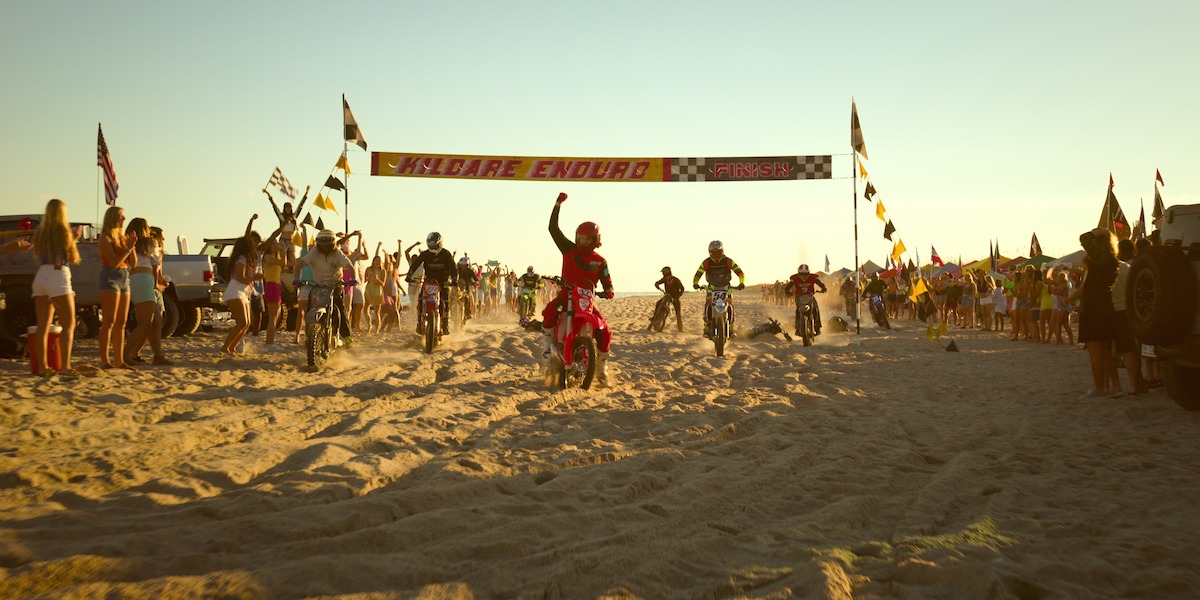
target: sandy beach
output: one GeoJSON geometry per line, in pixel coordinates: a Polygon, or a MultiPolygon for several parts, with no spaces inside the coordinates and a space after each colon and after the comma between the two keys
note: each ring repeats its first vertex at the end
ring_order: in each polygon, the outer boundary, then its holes
{"type": "MultiPolygon", "coordinates": [[[[654,296],[622,298],[600,304],[615,332],[610,390],[548,391],[538,376],[539,336],[516,329],[510,316],[473,321],[429,356],[419,352],[406,314],[406,333],[360,338],[316,375],[304,372],[301,346],[234,359],[218,357],[221,331],[167,341],[176,365],[69,380],[33,378],[26,362],[0,362],[0,597],[9,598],[857,598],[1195,598],[1200,596],[1200,444],[1200,415],[1184,412],[1162,393],[1085,401],[1089,380],[1086,355],[1077,348],[1036,345],[985,332],[952,333],[961,353],[936,350],[915,322],[901,321],[888,333],[865,324],[862,337],[827,332],[812,349],[772,336],[733,340],[727,357],[718,359],[698,332],[701,296],[685,296],[685,334],[645,332],[654,296]]],[[[768,314],[789,322],[788,309],[759,304],[747,293],[738,298],[740,327],[761,323],[768,314]]],[[[95,341],[76,343],[78,362],[96,364],[95,341]]]]}

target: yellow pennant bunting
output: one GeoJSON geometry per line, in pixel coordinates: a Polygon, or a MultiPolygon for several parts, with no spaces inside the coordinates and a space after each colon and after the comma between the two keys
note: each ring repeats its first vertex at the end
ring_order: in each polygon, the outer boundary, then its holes
{"type": "Polygon", "coordinates": [[[860,179],[864,180],[868,180],[868,173],[864,165],[861,161],[858,163],[859,167],[859,171],[860,179]]]}
{"type": "Polygon", "coordinates": [[[348,164],[346,155],[342,154],[339,158],[334,168],[339,168],[346,172],[346,174],[351,174],[348,164]]]}
{"type": "Polygon", "coordinates": [[[943,320],[941,320],[938,329],[938,334],[937,334],[939,338],[947,334],[947,329],[946,322],[943,320]]]}
{"type": "Polygon", "coordinates": [[[876,214],[878,218],[882,221],[887,222],[884,216],[885,212],[885,208],[881,200],[876,203],[876,214]]]}
{"type": "Polygon", "coordinates": [[[906,251],[906,249],[902,241],[903,240],[898,240],[894,246],[892,253],[892,258],[893,262],[899,264],[901,255],[906,251]]]}
{"type": "Polygon", "coordinates": [[[912,286],[910,298],[914,303],[919,301],[919,297],[923,294],[928,292],[928,290],[922,279],[918,279],[916,283],[912,286]]]}

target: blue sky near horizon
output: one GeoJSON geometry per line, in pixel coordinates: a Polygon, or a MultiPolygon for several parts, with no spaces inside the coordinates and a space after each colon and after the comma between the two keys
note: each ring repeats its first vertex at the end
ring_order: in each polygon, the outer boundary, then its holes
{"type": "MultiPolygon", "coordinates": [[[[690,277],[711,239],[721,239],[752,282],[785,278],[803,260],[819,270],[827,252],[835,268],[854,264],[849,123],[850,97],[856,99],[870,158],[866,167],[906,246],[926,261],[931,243],[945,259],[982,257],[995,237],[1006,255],[1026,254],[1033,231],[1052,256],[1073,252],[1078,232],[1096,226],[1110,171],[1127,217],[1136,219],[1139,198],[1152,203],[1154,170],[1161,169],[1167,204],[1199,203],[1195,62],[1200,42],[1189,29],[1200,20],[1200,2],[861,3],[723,2],[316,3],[0,2],[0,98],[0,213],[40,212],[50,196],[67,200],[74,220],[94,220],[97,203],[95,124],[102,122],[121,185],[119,204],[199,246],[200,238],[235,235],[254,211],[269,220],[270,209],[260,191],[277,165],[298,188],[321,185],[342,150],[340,96],[345,93],[372,151],[597,157],[835,155],[835,180],[737,183],[575,183],[424,180],[369,176],[369,154],[351,145],[350,220],[370,241],[420,240],[432,229],[473,258],[555,271],[560,261],[544,227],[556,193],[567,191],[564,230],[583,220],[599,221],[618,291],[648,290],[665,263],[690,277]]],[[[890,248],[872,205],[859,197],[860,255],[881,262],[890,248]]]]}

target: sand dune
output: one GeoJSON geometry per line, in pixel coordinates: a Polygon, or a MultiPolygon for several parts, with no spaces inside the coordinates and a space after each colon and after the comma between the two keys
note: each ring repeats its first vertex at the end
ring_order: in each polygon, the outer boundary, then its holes
{"type": "MultiPolygon", "coordinates": [[[[687,296],[685,333],[644,331],[655,297],[623,298],[601,304],[616,333],[610,390],[560,392],[544,388],[538,376],[539,336],[515,329],[510,318],[477,321],[426,356],[409,333],[362,338],[316,374],[305,373],[300,346],[238,359],[217,358],[218,332],[169,342],[178,365],[69,381],[32,379],[23,363],[0,363],[0,597],[451,598],[1194,598],[1200,595],[1199,516],[1200,421],[1161,394],[1083,401],[1089,380],[1082,351],[1029,344],[978,332],[955,335],[960,354],[935,350],[912,322],[885,333],[865,325],[862,338],[828,333],[812,349],[772,336],[734,340],[723,359],[699,335],[699,297],[687,296]]],[[[739,324],[748,327],[771,315],[787,323],[788,310],[747,301],[742,297],[739,324]]],[[[94,361],[94,341],[77,344],[78,356],[94,361]]]]}

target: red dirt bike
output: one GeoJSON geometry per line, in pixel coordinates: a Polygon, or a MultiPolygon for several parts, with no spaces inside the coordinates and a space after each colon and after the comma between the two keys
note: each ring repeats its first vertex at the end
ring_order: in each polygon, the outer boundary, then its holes
{"type": "Polygon", "coordinates": [[[606,321],[592,308],[596,297],[595,288],[589,284],[571,285],[567,290],[561,314],[555,327],[548,365],[548,373],[557,379],[558,386],[562,389],[570,387],[589,388],[595,375],[598,355],[594,334],[595,330],[607,328],[606,321]]]}
{"type": "Polygon", "coordinates": [[[794,295],[796,307],[795,316],[795,328],[797,333],[801,338],[804,346],[811,346],[817,334],[816,329],[816,324],[815,305],[816,307],[815,295],[811,294],[794,295]]]}
{"type": "Polygon", "coordinates": [[[424,351],[431,354],[433,350],[440,342],[442,337],[440,324],[442,303],[441,296],[442,285],[435,280],[427,279],[421,284],[420,313],[418,317],[418,334],[424,337],[424,351]]]}

